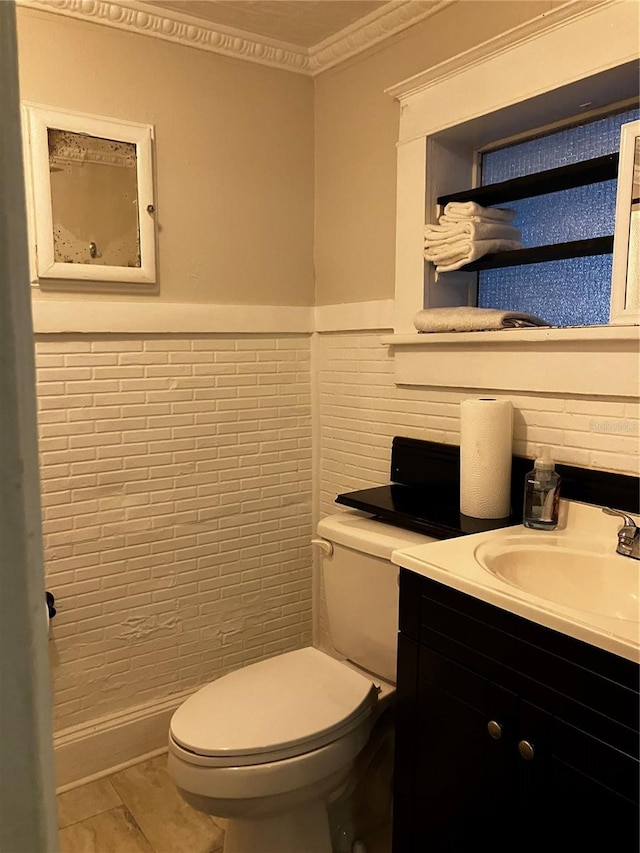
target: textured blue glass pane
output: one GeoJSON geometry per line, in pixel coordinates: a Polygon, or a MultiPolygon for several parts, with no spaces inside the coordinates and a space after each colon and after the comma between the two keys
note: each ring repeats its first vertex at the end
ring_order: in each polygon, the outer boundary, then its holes
{"type": "Polygon", "coordinates": [[[533,247],[609,235],[614,233],[616,193],[617,180],[613,180],[549,194],[515,201],[505,205],[518,212],[514,224],[522,231],[522,241],[525,247],[533,247]]]}
{"type": "Polygon", "coordinates": [[[619,150],[621,124],[640,119],[640,109],[634,109],[576,127],[572,127],[552,134],[486,153],[482,156],[482,184],[486,185],[525,175],[542,171],[616,152],[619,150]]]}
{"type": "Polygon", "coordinates": [[[609,320],[610,287],[612,263],[612,255],[601,255],[537,264],[483,271],[479,275],[479,308],[497,308],[535,314],[555,326],[582,325],[605,325],[609,320]]]}

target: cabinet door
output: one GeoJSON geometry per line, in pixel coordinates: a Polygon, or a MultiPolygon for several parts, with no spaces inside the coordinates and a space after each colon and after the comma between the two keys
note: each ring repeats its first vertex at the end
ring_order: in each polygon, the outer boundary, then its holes
{"type": "Polygon", "coordinates": [[[420,647],[418,694],[416,710],[416,763],[419,768],[414,795],[414,845],[409,853],[425,850],[434,853],[457,853],[475,849],[480,839],[490,840],[492,852],[513,851],[513,827],[516,823],[517,792],[512,784],[516,767],[514,744],[516,699],[514,694],[427,648],[420,647]]]}
{"type": "Polygon", "coordinates": [[[522,851],[565,851],[573,849],[595,853],[611,850],[617,853],[637,853],[640,848],[638,813],[638,763],[635,757],[626,754],[551,715],[532,704],[524,701],[520,703],[517,743],[520,760],[517,774],[523,842],[522,851]]]}

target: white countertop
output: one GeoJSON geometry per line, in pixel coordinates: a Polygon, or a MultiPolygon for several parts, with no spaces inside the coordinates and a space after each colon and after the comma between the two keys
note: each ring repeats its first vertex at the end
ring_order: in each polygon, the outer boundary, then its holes
{"type": "MultiPolygon", "coordinates": [[[[559,528],[552,532],[530,530],[521,525],[395,550],[391,558],[393,563],[532,621],[636,662],[640,662],[640,561],[616,554],[617,532],[622,525],[621,519],[605,515],[600,507],[561,500],[559,528]],[[622,579],[628,592],[626,601],[631,603],[632,618],[623,618],[598,611],[598,603],[590,610],[558,603],[527,591],[497,576],[483,566],[480,557],[489,542],[492,549],[508,548],[521,539],[523,534],[530,543],[536,538],[552,553],[553,549],[572,549],[575,553],[600,558],[604,571],[602,578],[606,578],[608,573],[622,579]]],[[[579,560],[573,578],[580,582],[579,560]]],[[[585,570],[585,584],[594,582],[585,570]]],[[[600,591],[594,590],[596,601],[600,591]]]]}

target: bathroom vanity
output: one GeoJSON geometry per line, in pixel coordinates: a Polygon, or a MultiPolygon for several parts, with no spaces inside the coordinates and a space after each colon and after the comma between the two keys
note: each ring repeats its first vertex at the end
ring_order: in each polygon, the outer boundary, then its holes
{"type": "MultiPolygon", "coordinates": [[[[601,512],[604,505],[638,514],[638,478],[562,466],[563,494],[557,531],[527,531],[516,516],[494,522],[492,530],[458,514],[457,448],[396,438],[392,447],[391,485],[338,496],[338,502],[369,512],[390,523],[430,532],[441,541],[393,552],[392,560],[399,568],[400,590],[392,853],[458,853],[486,849],[496,853],[604,853],[637,853],[640,848],[639,786],[640,650],[640,561],[615,553],[620,521],[601,512]]],[[[514,457],[512,495],[522,494],[524,460],[514,457]]]]}
{"type": "Polygon", "coordinates": [[[400,616],[393,852],[404,853],[472,850],[513,851],[571,850],[634,853],[638,850],[638,666],[634,662],[535,623],[403,568],[400,573],[400,616]]]}

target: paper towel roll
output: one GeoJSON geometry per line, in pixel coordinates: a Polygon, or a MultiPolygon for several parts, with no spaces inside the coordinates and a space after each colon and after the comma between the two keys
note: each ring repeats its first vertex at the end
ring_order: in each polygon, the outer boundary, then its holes
{"type": "Polygon", "coordinates": [[[477,518],[504,518],[510,515],[511,509],[512,422],[513,414],[511,401],[492,398],[465,399],[461,404],[460,419],[460,511],[465,515],[477,518]]]}

